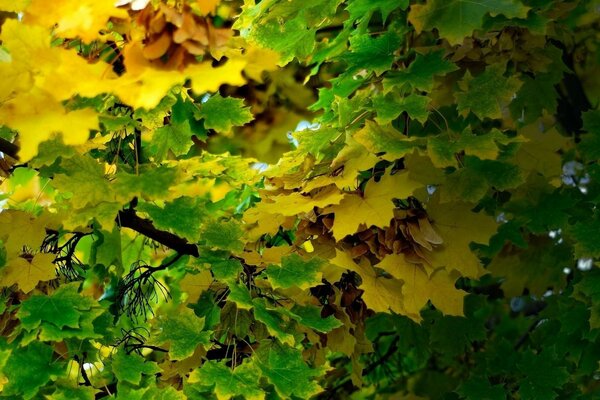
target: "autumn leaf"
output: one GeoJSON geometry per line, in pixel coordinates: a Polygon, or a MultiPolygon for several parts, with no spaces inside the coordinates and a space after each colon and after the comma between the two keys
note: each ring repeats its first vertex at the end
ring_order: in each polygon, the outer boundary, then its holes
{"type": "Polygon", "coordinates": [[[56,277],[55,266],[53,263],[54,259],[54,254],[48,254],[38,253],[31,258],[31,260],[21,257],[17,257],[9,260],[7,265],[0,270],[0,286],[9,287],[15,284],[25,293],[29,293],[36,287],[38,283],[48,281],[56,277]]]}
{"type": "Polygon", "coordinates": [[[365,225],[367,228],[373,225],[382,228],[389,226],[390,222],[394,215],[392,199],[404,199],[412,195],[415,190],[423,186],[422,184],[411,180],[407,173],[398,173],[394,175],[385,175],[377,182],[373,180],[368,183],[363,196],[347,194],[338,205],[328,207],[325,212],[332,212],[336,215],[332,230],[334,236],[338,241],[348,235],[356,233],[361,225],[365,225]]]}

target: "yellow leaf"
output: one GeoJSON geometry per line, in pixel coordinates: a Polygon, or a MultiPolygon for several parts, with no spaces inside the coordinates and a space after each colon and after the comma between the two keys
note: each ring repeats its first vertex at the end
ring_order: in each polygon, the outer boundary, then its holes
{"type": "Polygon", "coordinates": [[[433,220],[433,225],[445,242],[429,254],[434,267],[445,267],[448,271],[455,270],[467,277],[478,278],[484,272],[478,257],[470,251],[469,244],[473,242],[483,244],[487,244],[490,238],[496,231],[497,225],[493,218],[484,214],[471,212],[472,205],[465,203],[448,203],[440,204],[433,202],[427,207],[428,216],[433,220]]]}
{"type": "Polygon", "coordinates": [[[520,148],[515,156],[515,160],[519,167],[525,171],[530,172],[538,172],[550,179],[555,178],[554,182],[557,187],[561,182],[559,178],[562,173],[562,158],[558,151],[565,151],[569,146],[570,138],[561,135],[554,127],[545,132],[540,128],[541,122],[537,122],[523,128],[519,131],[528,141],[521,144],[520,148]]]}
{"type": "Polygon", "coordinates": [[[262,77],[262,73],[265,71],[272,71],[277,70],[280,59],[279,53],[272,50],[251,45],[248,45],[243,57],[247,64],[244,70],[247,76],[259,82],[263,82],[262,77]]]}
{"type": "Polygon", "coordinates": [[[200,11],[203,15],[209,14],[213,14],[214,13],[217,6],[220,2],[220,0],[197,0],[196,2],[196,6],[200,11]]]}
{"type": "Polygon", "coordinates": [[[7,259],[15,258],[22,253],[24,247],[30,250],[35,250],[39,249],[46,235],[46,228],[50,223],[47,217],[36,217],[26,212],[18,210],[4,210],[0,215],[0,239],[4,244],[7,254],[7,259]]]}
{"type": "Polygon", "coordinates": [[[329,186],[312,195],[305,195],[297,192],[275,196],[270,198],[271,202],[261,202],[256,207],[258,212],[277,215],[292,216],[309,212],[315,207],[323,208],[329,205],[340,203],[345,196],[334,186],[329,186]]]}
{"type": "Polygon", "coordinates": [[[387,256],[376,266],[385,270],[403,282],[402,291],[403,304],[408,316],[417,322],[421,320],[420,311],[429,300],[440,310],[445,314],[452,315],[463,315],[463,300],[466,293],[455,288],[454,284],[456,279],[452,277],[443,269],[439,269],[435,271],[429,276],[424,266],[406,262],[403,254],[392,254],[387,256]]]}
{"type": "Polygon", "coordinates": [[[18,257],[8,261],[8,265],[0,271],[0,286],[7,287],[17,284],[23,292],[28,293],[35,288],[40,281],[46,281],[56,278],[55,265],[51,262],[55,259],[55,254],[37,253],[29,262],[26,258],[18,257]]]}
{"type": "Polygon", "coordinates": [[[368,307],[377,312],[388,312],[391,310],[397,313],[406,314],[403,304],[402,293],[402,282],[398,280],[378,276],[374,268],[366,262],[362,264],[356,264],[352,258],[347,252],[341,251],[336,249],[336,257],[330,260],[330,263],[338,267],[356,272],[362,277],[362,283],[359,288],[364,290],[362,297],[368,307]]]}
{"type": "Polygon", "coordinates": [[[294,251],[294,247],[284,246],[278,246],[276,247],[265,248],[261,253],[255,251],[247,252],[242,253],[241,257],[242,256],[247,264],[252,265],[264,267],[273,264],[280,264],[282,257],[292,254],[294,251]]]}
{"type": "Polygon", "coordinates": [[[203,270],[195,275],[190,273],[186,274],[184,278],[180,280],[179,284],[182,291],[186,292],[188,295],[187,302],[191,303],[195,303],[199,298],[201,294],[209,288],[213,281],[213,279],[210,270],[203,270]]]}
{"type": "Polygon", "coordinates": [[[127,72],[114,82],[111,91],[117,95],[124,102],[136,108],[143,108],[150,109],[154,108],[172,87],[183,82],[188,78],[192,79],[192,88],[196,93],[214,92],[223,84],[235,85],[239,86],[246,83],[241,73],[247,63],[240,59],[229,59],[225,65],[214,68],[210,62],[204,62],[188,66],[184,71],[158,69],[144,57],[142,48],[140,43],[134,42],[124,46],[123,53],[127,72]]]}
{"type": "Polygon", "coordinates": [[[242,75],[242,72],[246,66],[246,61],[242,59],[235,59],[233,58],[228,60],[225,65],[218,67],[213,67],[210,62],[206,62],[190,66],[184,71],[192,81],[192,90],[197,93],[214,92],[218,90],[221,85],[226,84],[234,86],[242,86],[247,82],[242,75]]]}
{"type": "Polygon", "coordinates": [[[31,4],[26,9],[25,21],[47,27],[54,27],[54,33],[59,36],[70,38],[80,37],[84,42],[90,42],[100,37],[100,31],[106,28],[106,24],[111,17],[122,19],[128,19],[128,14],[126,10],[115,7],[115,0],[55,0],[50,5],[47,1],[41,0],[31,0],[31,4]]]}
{"type": "Polygon", "coordinates": [[[3,11],[14,12],[18,12],[24,10],[27,6],[29,4],[30,0],[0,0],[0,10],[3,11]]]}
{"type": "Polygon", "coordinates": [[[40,143],[53,137],[55,133],[62,132],[63,142],[68,145],[77,145],[85,143],[89,136],[89,130],[98,128],[98,120],[95,112],[88,109],[78,110],[67,112],[60,103],[55,100],[48,94],[40,90],[34,90],[28,93],[20,95],[11,100],[5,102],[0,109],[0,119],[8,126],[18,131],[21,144],[19,154],[20,160],[24,162],[29,160],[37,154],[40,143]]]}
{"type": "Polygon", "coordinates": [[[373,180],[367,183],[364,196],[347,194],[339,204],[327,208],[324,212],[334,212],[335,216],[333,228],[333,235],[338,241],[349,235],[356,233],[362,223],[367,227],[373,225],[382,228],[389,226],[394,214],[393,198],[404,199],[412,195],[414,191],[424,185],[410,179],[408,173],[398,173],[393,175],[385,174],[378,183],[373,180]]]}

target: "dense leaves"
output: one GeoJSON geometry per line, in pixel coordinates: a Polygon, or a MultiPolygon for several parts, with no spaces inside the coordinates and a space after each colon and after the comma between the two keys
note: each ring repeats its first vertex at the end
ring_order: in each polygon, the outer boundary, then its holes
{"type": "Polygon", "coordinates": [[[600,241],[600,151],[599,18],[597,1],[519,0],[190,0],[0,1],[0,288],[0,397],[32,399],[339,399],[595,399],[600,391],[600,241]]]}

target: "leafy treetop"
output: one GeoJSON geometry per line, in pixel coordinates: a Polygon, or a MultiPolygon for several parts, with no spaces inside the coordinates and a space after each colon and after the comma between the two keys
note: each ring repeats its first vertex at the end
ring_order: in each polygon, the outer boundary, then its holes
{"type": "Polygon", "coordinates": [[[307,398],[396,399],[591,399],[597,397],[600,351],[600,275],[598,271],[600,219],[600,102],[597,1],[587,0],[301,0],[57,0],[50,5],[40,0],[0,1],[0,197],[0,296],[0,397],[32,399],[303,399],[307,398]]]}

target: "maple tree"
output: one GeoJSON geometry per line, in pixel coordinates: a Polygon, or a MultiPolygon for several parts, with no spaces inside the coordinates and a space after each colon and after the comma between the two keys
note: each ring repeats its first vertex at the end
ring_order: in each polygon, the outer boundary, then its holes
{"type": "Polygon", "coordinates": [[[0,0],[0,196],[2,203],[0,215],[0,397],[32,399],[346,399],[593,399],[600,390],[600,163],[599,6],[596,0],[515,0],[55,0],[0,0]]]}

